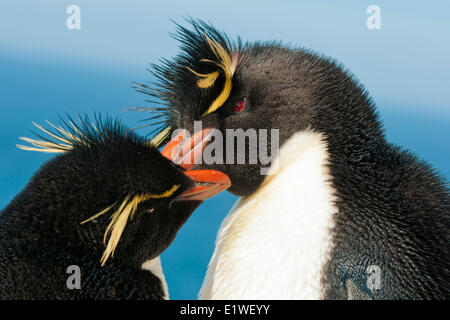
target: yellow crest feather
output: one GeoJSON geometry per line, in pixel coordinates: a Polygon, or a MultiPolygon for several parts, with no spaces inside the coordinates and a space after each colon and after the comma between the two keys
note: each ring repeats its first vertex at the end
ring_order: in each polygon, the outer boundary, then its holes
{"type": "Polygon", "coordinates": [[[171,126],[168,126],[154,137],[152,139],[150,142],[150,144],[158,148],[163,142],[170,134],[171,128],[172,130],[171,126]]]}
{"type": "MultiPolygon", "coordinates": [[[[229,54],[225,48],[217,42],[211,39],[205,34],[205,39],[219,62],[206,59],[201,59],[200,61],[216,64],[223,72],[225,79],[224,87],[219,95],[211,104],[203,115],[204,116],[215,111],[223,105],[230,95],[232,88],[232,79],[241,59],[240,55],[236,54],[229,54]]],[[[200,88],[209,88],[214,84],[219,75],[218,71],[206,74],[201,74],[187,67],[194,74],[203,79],[197,80],[197,86],[200,88]]]]}
{"type": "MultiPolygon", "coordinates": [[[[150,193],[134,195],[127,195],[117,210],[112,214],[110,222],[104,234],[103,242],[105,243],[109,235],[109,237],[107,245],[100,261],[103,267],[109,258],[114,256],[115,249],[116,249],[123,232],[129,219],[132,219],[140,203],[141,203],[150,199],[157,199],[170,197],[175,192],[179,189],[180,185],[174,185],[172,188],[160,194],[150,194],[150,193]]],[[[117,203],[116,201],[115,203],[91,217],[81,222],[83,224],[93,220],[111,210],[117,203]]]]}
{"type": "Polygon", "coordinates": [[[33,146],[15,145],[20,149],[28,151],[34,151],[48,153],[63,153],[72,150],[74,142],[83,143],[82,137],[83,137],[82,133],[78,129],[75,124],[70,121],[69,123],[73,128],[80,136],[78,137],[61,127],[58,127],[46,120],[47,123],[55,129],[57,133],[54,133],[33,122],[32,121],[33,125],[48,135],[56,141],[31,139],[26,137],[20,137],[18,138],[29,143],[33,146]]]}
{"type": "MultiPolygon", "coordinates": [[[[109,257],[113,256],[122,234],[129,219],[131,219],[137,210],[139,204],[150,199],[168,198],[178,190],[181,185],[174,185],[172,188],[160,194],[152,194],[148,193],[135,195],[127,195],[118,208],[111,216],[111,220],[105,232],[103,241],[109,240],[100,262],[103,267],[109,257]]],[[[36,127],[56,141],[46,140],[39,140],[22,137],[20,139],[31,144],[32,146],[17,145],[17,147],[24,150],[48,153],[64,153],[74,149],[74,143],[87,144],[88,142],[83,140],[85,136],[72,121],[68,121],[76,134],[74,134],[61,127],[56,126],[48,121],[45,121],[57,131],[52,132],[33,122],[36,127]]],[[[169,126],[157,135],[150,143],[159,146],[166,138],[170,133],[171,127],[169,126]]],[[[110,211],[118,202],[116,201],[111,205],[87,219],[81,222],[82,225],[97,218],[110,211]]],[[[91,124],[93,129],[98,131],[94,124],[91,124]]]]}

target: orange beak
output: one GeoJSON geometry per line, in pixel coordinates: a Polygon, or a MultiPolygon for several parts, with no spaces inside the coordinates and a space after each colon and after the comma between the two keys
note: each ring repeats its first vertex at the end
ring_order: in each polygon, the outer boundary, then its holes
{"type": "Polygon", "coordinates": [[[228,176],[220,171],[212,170],[190,170],[201,160],[203,151],[211,136],[211,129],[205,129],[196,133],[191,137],[187,139],[187,130],[182,131],[166,145],[162,151],[162,155],[187,170],[184,173],[194,182],[194,186],[189,189],[176,198],[179,200],[188,201],[196,200],[203,201],[210,198],[231,186],[231,182],[228,176]]]}

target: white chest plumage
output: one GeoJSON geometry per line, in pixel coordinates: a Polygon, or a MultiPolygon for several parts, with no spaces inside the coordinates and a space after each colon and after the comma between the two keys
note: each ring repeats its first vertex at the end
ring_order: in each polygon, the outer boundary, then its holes
{"type": "Polygon", "coordinates": [[[299,132],[281,147],[277,172],[267,178],[261,187],[253,194],[238,201],[223,222],[217,237],[215,250],[210,262],[204,282],[199,295],[199,299],[318,299],[322,298],[321,271],[328,258],[331,247],[331,230],[333,226],[333,214],[337,211],[334,205],[333,192],[326,163],[327,159],[327,149],[319,134],[311,132],[299,132]]]}
{"type": "Polygon", "coordinates": [[[161,263],[160,257],[159,256],[151,260],[149,260],[142,264],[141,268],[144,270],[147,270],[151,272],[160,279],[162,286],[162,287],[164,294],[164,299],[168,300],[169,299],[169,295],[167,283],[164,276],[161,263]]]}

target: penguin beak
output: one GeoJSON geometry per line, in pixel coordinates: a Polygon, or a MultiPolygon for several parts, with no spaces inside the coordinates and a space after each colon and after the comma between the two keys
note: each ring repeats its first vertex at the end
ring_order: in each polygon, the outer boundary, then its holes
{"type": "Polygon", "coordinates": [[[208,143],[211,136],[212,129],[205,129],[196,133],[191,137],[187,139],[187,131],[183,130],[166,145],[162,151],[162,155],[185,169],[184,174],[188,176],[194,183],[192,187],[177,197],[177,200],[188,201],[203,201],[210,198],[231,186],[231,182],[228,176],[220,171],[212,170],[191,170],[201,159],[204,148],[208,143]]]}
{"type": "Polygon", "coordinates": [[[199,132],[197,132],[191,137],[187,137],[188,133],[185,129],[177,134],[164,148],[161,153],[164,156],[173,162],[187,170],[191,170],[194,166],[200,162],[204,148],[208,143],[212,133],[212,129],[207,128],[199,132]]]}
{"type": "Polygon", "coordinates": [[[231,186],[231,182],[228,176],[220,171],[212,170],[195,170],[191,171],[185,171],[184,173],[194,182],[194,186],[189,189],[176,198],[179,200],[187,201],[194,200],[204,201],[207,199],[212,197],[231,186]]]}

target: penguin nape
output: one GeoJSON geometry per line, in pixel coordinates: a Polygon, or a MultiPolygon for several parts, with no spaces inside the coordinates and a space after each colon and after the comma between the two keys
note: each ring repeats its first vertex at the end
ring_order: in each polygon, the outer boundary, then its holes
{"type": "Polygon", "coordinates": [[[152,85],[137,84],[138,91],[163,101],[161,107],[137,109],[166,115],[166,120],[153,139],[158,146],[167,143],[173,130],[184,129],[192,134],[195,121],[201,121],[202,128],[216,129],[222,134],[220,139],[211,141],[219,151],[214,155],[221,160],[197,167],[219,170],[231,178],[230,192],[241,197],[223,222],[217,236],[216,245],[199,297],[203,299],[448,299],[450,295],[450,232],[449,191],[445,179],[430,165],[410,152],[387,141],[375,104],[365,89],[348,70],[334,60],[304,49],[290,47],[277,42],[254,42],[232,41],[223,33],[205,22],[189,20],[190,27],[178,25],[174,38],[180,41],[181,52],[172,60],[165,59],[151,70],[157,79],[152,85]],[[239,129],[250,136],[250,131],[267,130],[267,151],[273,146],[271,129],[279,129],[279,152],[267,176],[262,174],[261,140],[251,142],[249,136],[244,136],[244,154],[237,153],[238,136],[228,134],[239,129]],[[250,163],[250,148],[258,154],[256,163],[250,163]],[[239,164],[238,156],[246,158],[245,164],[239,164]]]}
{"type": "Polygon", "coordinates": [[[104,121],[99,118],[93,123],[85,116],[77,125],[71,120],[64,121],[62,126],[53,126],[52,132],[36,124],[49,138],[40,136],[41,140],[22,138],[33,146],[18,146],[26,150],[61,153],[43,165],[26,186],[0,214],[0,299],[168,299],[168,294],[159,256],[173,241],[178,231],[201,202],[229,186],[229,180],[224,174],[210,170],[187,171],[160,154],[157,148],[116,121],[109,119],[104,121]],[[69,266],[78,266],[80,273],[79,288],[68,287],[69,266]]]}

